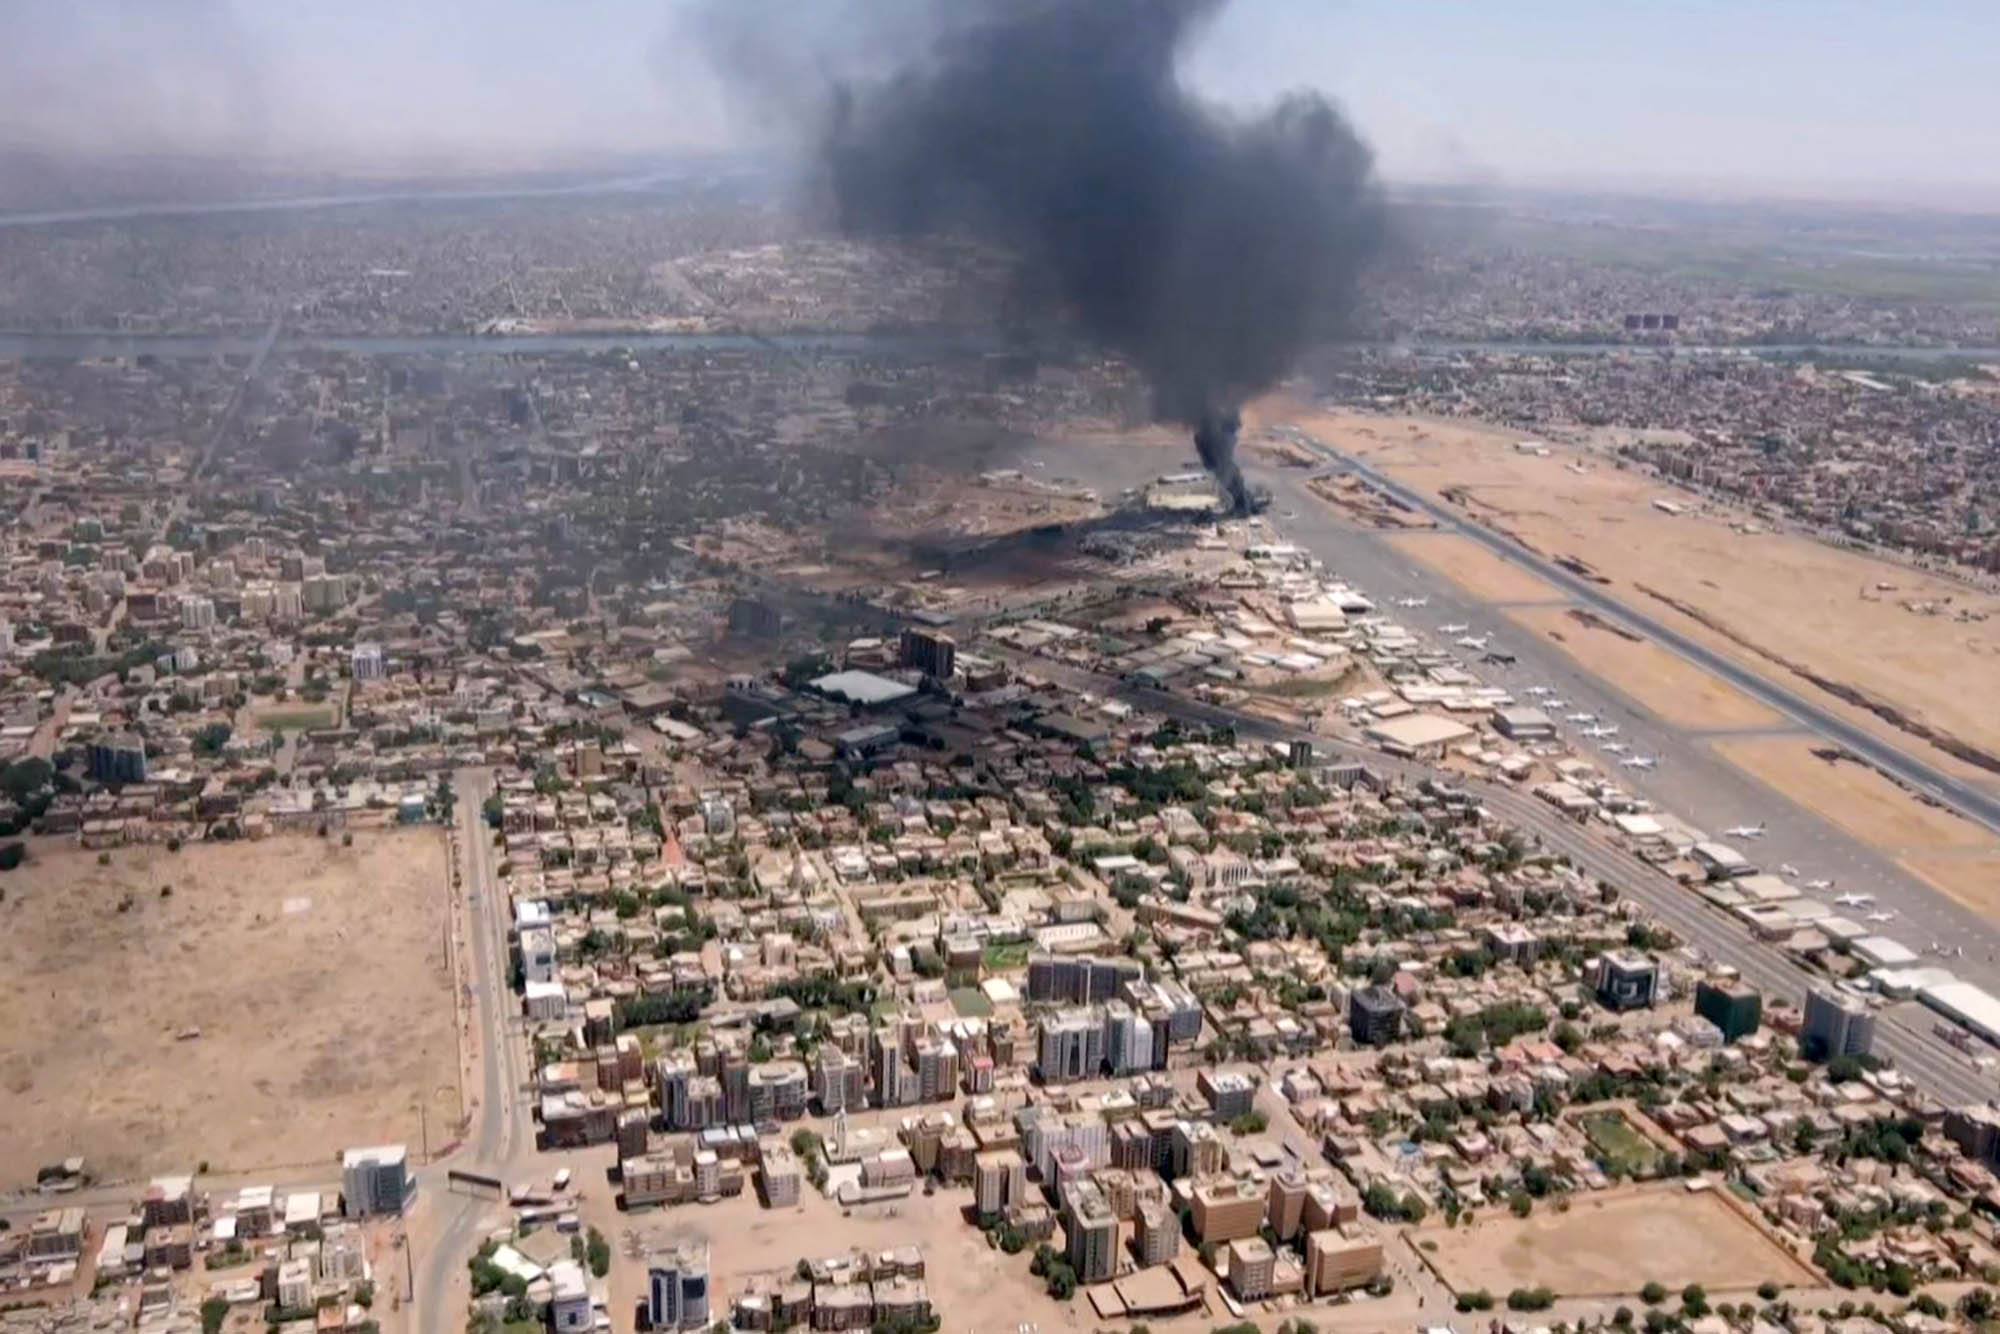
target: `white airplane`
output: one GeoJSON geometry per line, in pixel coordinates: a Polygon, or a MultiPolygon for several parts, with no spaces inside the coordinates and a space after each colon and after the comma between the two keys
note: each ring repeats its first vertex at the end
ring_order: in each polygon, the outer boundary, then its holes
{"type": "Polygon", "coordinates": [[[1796,867],[1788,863],[1781,863],[1778,869],[1781,875],[1788,877],[1796,878],[1800,873],[1796,867]]]}
{"type": "Polygon", "coordinates": [[[1727,828],[1725,832],[1728,836],[1746,839],[1760,838],[1766,833],[1766,824],[1761,822],[1755,825],[1740,825],[1727,828]]]}
{"type": "Polygon", "coordinates": [[[1476,651],[1485,651],[1491,635],[1475,636],[1469,634],[1458,637],[1454,642],[1459,646],[1476,651]]]}
{"type": "Polygon", "coordinates": [[[1525,688],[1524,693],[1534,696],[1540,697],[1547,696],[1553,693],[1552,688],[1545,686],[1538,685],[1525,688]]]}
{"type": "Polygon", "coordinates": [[[1607,742],[1601,748],[1608,753],[1616,755],[1624,753],[1628,748],[1624,743],[1614,742],[1607,742]]]}
{"type": "Polygon", "coordinates": [[[1806,887],[1813,890],[1822,891],[1833,887],[1834,881],[1830,879],[1817,879],[1806,882],[1806,887]]]}
{"type": "Polygon", "coordinates": [[[1646,770],[1651,770],[1657,767],[1658,761],[1657,757],[1639,755],[1635,755],[1621,761],[1623,767],[1646,770]]]}
{"type": "Polygon", "coordinates": [[[1448,635],[1462,633],[1470,629],[1468,623],[1447,623],[1440,627],[1441,632],[1448,635]]]}
{"type": "Polygon", "coordinates": [[[1559,697],[1549,696],[1543,701],[1544,707],[1552,709],[1560,709],[1566,707],[1567,701],[1559,697]]]}
{"type": "Polygon", "coordinates": [[[1573,712],[1565,716],[1567,722],[1578,724],[1590,724],[1596,722],[1596,715],[1588,712],[1573,712]]]}
{"type": "Polygon", "coordinates": [[[1885,910],[1868,914],[1865,919],[1871,922],[1881,923],[1891,921],[1897,916],[1893,910],[1885,910]]]}
{"type": "Polygon", "coordinates": [[[1600,724],[1585,729],[1583,735],[1594,738],[1603,738],[1616,736],[1620,730],[1618,725],[1600,724]]]}
{"type": "Polygon", "coordinates": [[[1843,906],[1865,906],[1872,905],[1875,901],[1875,895],[1868,893],[1848,893],[1837,896],[1835,902],[1843,906]]]}
{"type": "Polygon", "coordinates": [[[1398,606],[1409,608],[1420,608],[1428,605],[1428,597],[1404,597],[1396,600],[1398,606]]]}

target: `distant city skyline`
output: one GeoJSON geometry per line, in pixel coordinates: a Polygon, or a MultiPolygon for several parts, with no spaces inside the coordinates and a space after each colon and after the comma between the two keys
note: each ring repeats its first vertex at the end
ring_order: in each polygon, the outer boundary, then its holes
{"type": "MultiPolygon", "coordinates": [[[[1851,0],[1613,4],[1544,0],[1501,6],[1446,0],[1233,0],[1198,43],[1185,72],[1195,87],[1224,101],[1255,106],[1294,86],[1315,86],[1342,103],[1373,145],[1388,180],[1577,186],[2000,207],[2000,166],[1986,150],[2000,115],[2000,89],[1982,66],[2000,34],[2000,15],[1966,0],[1894,8],[1851,0]]],[[[536,166],[578,156],[739,148],[756,140],[687,34],[686,16],[703,0],[431,0],[414,5],[378,0],[262,5],[230,0],[7,0],[0,15],[0,146],[66,153],[173,152],[336,166],[536,166]]],[[[800,12],[835,32],[854,10],[917,6],[925,0],[828,0],[800,12]]]]}

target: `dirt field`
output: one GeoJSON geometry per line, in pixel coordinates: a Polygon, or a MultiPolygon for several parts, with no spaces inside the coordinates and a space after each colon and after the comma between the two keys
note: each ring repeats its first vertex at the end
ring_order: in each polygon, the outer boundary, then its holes
{"type": "Polygon", "coordinates": [[[1548,557],[1580,557],[1608,581],[1607,591],[1963,778],[2000,787],[2000,775],[1967,764],[1803,679],[1769,654],[1891,704],[1913,719],[2000,756],[2000,716],[1985,705],[1988,692],[1966,686],[2000,677],[2000,599],[1798,536],[1738,531],[1748,516],[1740,511],[1662,513],[1653,500],[1698,505],[1688,493],[1619,467],[1606,455],[1556,444],[1547,458],[1517,451],[1519,432],[1462,423],[1319,411],[1277,398],[1258,405],[1262,422],[1291,422],[1429,494],[1460,496],[1457,508],[1524,541],[1548,557]],[[1714,624],[1707,626],[1642,590],[1640,584],[1693,609],[1714,624]],[[1938,603],[1947,614],[1922,616],[1904,602],[1938,603]],[[1955,620],[1961,610],[1985,619],[1955,620]]]}
{"type": "Polygon", "coordinates": [[[7,1133],[0,1137],[0,1190],[32,1178],[37,1165],[71,1154],[85,1155],[103,1180],[208,1165],[214,1171],[327,1161],[342,1147],[389,1141],[419,1146],[419,1105],[427,1103],[432,1144],[447,1141],[460,1110],[453,1008],[443,946],[445,847],[440,831],[357,832],[353,847],[315,838],[115,850],[107,867],[88,850],[37,848],[34,861],[6,877],[0,915],[0,1089],[4,1089],[7,1133]]]}
{"type": "Polygon", "coordinates": [[[1525,569],[1503,560],[1471,539],[1456,533],[1437,532],[1400,535],[1387,539],[1396,548],[1424,563],[1467,591],[1484,600],[1501,603],[1558,600],[1565,596],[1559,589],[1525,569]]]}
{"type": "Polygon", "coordinates": [[[1456,1290],[1484,1288],[1501,1298],[1513,1288],[1546,1285],[1562,1296],[1633,1294],[1650,1280],[1676,1291],[1692,1281],[1715,1291],[1752,1287],[1768,1278],[1792,1285],[1818,1283],[1818,1277],[1712,1192],[1689,1194],[1677,1183],[1577,1197],[1566,1214],[1541,1205],[1529,1219],[1489,1218],[1468,1229],[1427,1229],[1423,1235],[1438,1244],[1434,1258],[1439,1270],[1456,1290]]]}
{"type": "Polygon", "coordinates": [[[1737,728],[1774,726],[1784,721],[1781,716],[1742,692],[1650,641],[1636,642],[1603,625],[1582,620],[1561,609],[1536,609],[1511,612],[1508,617],[1559,648],[1587,671],[1611,684],[1669,723],[1692,728],[1737,728]]]}
{"type": "MultiPolygon", "coordinates": [[[[741,1291],[744,1275],[791,1269],[799,1258],[829,1256],[854,1247],[882,1250],[909,1243],[923,1247],[927,1262],[926,1282],[935,1308],[945,1315],[945,1329],[1013,1329],[1013,1320],[1036,1321],[1053,1328],[1083,1304],[1065,1309],[1046,1296],[1040,1281],[1029,1274],[1029,1253],[1010,1256],[988,1246],[983,1236],[960,1216],[970,1197],[962,1187],[925,1196],[920,1189],[905,1199],[844,1210],[803,1182],[798,1206],[779,1210],[763,1208],[752,1183],[741,1197],[711,1205],[604,1215],[594,1221],[611,1241],[615,1256],[612,1280],[612,1309],[626,1311],[645,1293],[645,1263],[631,1258],[670,1240],[701,1239],[710,1243],[713,1290],[725,1299],[741,1291]],[[997,1308],[1020,1313],[1006,1321],[991,1318],[997,1308]]],[[[726,1309],[716,1309],[711,1316],[725,1318],[726,1309]]]]}
{"type": "Polygon", "coordinates": [[[1860,839],[1899,859],[1906,868],[1968,907],[1983,914],[2000,915],[2000,888],[1992,874],[2000,857],[2000,841],[1976,824],[1926,804],[1861,763],[1830,763],[1812,754],[1813,743],[1804,739],[1760,738],[1716,741],[1713,748],[1732,763],[1860,839]]]}

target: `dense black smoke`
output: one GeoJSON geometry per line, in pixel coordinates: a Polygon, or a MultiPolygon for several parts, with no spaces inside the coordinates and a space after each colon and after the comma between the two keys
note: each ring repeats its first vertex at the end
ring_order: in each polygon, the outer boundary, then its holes
{"type": "Polygon", "coordinates": [[[1339,113],[1315,94],[1292,94],[1257,119],[1235,119],[1194,99],[1177,79],[1177,58],[1190,32],[1224,0],[943,0],[951,14],[927,49],[887,75],[845,82],[837,91],[821,145],[821,166],[842,229],[865,237],[964,232],[1001,244],[1020,258],[1027,290],[1051,301],[1088,336],[1133,361],[1151,384],[1157,417],[1194,427],[1200,455],[1242,510],[1250,499],[1233,457],[1239,406],[1286,374],[1303,343],[1338,326],[1351,307],[1355,278],[1379,238],[1381,211],[1371,177],[1371,155],[1339,113]]]}

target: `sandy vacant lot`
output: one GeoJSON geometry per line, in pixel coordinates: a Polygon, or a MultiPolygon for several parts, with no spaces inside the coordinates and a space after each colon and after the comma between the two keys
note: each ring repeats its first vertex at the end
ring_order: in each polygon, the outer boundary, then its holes
{"type": "Polygon", "coordinates": [[[34,861],[6,877],[0,923],[0,1076],[8,1131],[0,1140],[0,1190],[32,1178],[37,1164],[83,1153],[106,1180],[208,1164],[216,1171],[328,1160],[342,1147],[388,1141],[419,1145],[419,1106],[427,1106],[432,1143],[448,1141],[459,1111],[453,1007],[444,952],[445,847],[441,830],[357,831],[353,846],[307,837],[114,851],[108,867],[80,848],[37,849],[34,861]]]}
{"type": "Polygon", "coordinates": [[[1483,600],[1499,603],[1561,600],[1565,595],[1561,590],[1527,570],[1504,560],[1471,539],[1456,533],[1434,532],[1402,534],[1386,539],[1392,545],[1447,577],[1454,583],[1483,600]]]}
{"type": "Polygon", "coordinates": [[[1890,702],[1906,715],[2000,755],[2000,715],[1986,705],[1991,691],[1971,687],[2000,679],[2000,599],[1797,536],[1736,532],[1741,512],[1664,514],[1651,505],[1656,498],[1695,505],[1690,494],[1615,465],[1607,456],[1558,444],[1543,458],[1514,449],[1521,433],[1474,424],[1320,411],[1276,398],[1260,405],[1262,421],[1292,423],[1431,495],[1457,494],[1461,511],[1527,542],[1546,556],[1580,558],[1609,581],[1607,592],[1705,642],[1957,774],[1999,786],[1996,774],[1972,767],[1811,685],[1768,654],[1890,702]],[[1964,609],[1987,617],[1973,622],[1916,614],[1903,601],[1946,603],[1952,612],[1964,609]],[[1714,629],[1642,591],[1641,585],[1699,611],[1714,629]]]}
{"type": "Polygon", "coordinates": [[[1691,729],[1713,729],[1775,726],[1786,721],[1776,712],[1655,643],[1630,639],[1599,621],[1578,617],[1563,609],[1536,609],[1511,612],[1508,617],[1556,645],[1587,671],[1609,683],[1664,720],[1691,729]]]}
{"type": "Polygon", "coordinates": [[[1436,1242],[1435,1263],[1455,1290],[1485,1288],[1499,1297],[1516,1287],[1548,1286],[1562,1296],[1632,1294],[1652,1280],[1676,1291],[1692,1281],[1714,1290],[1746,1289],[1770,1278],[1792,1286],[1818,1282],[1816,1275],[1710,1191],[1690,1195],[1677,1182],[1577,1197],[1566,1214],[1542,1204],[1529,1219],[1487,1218],[1468,1229],[1426,1229],[1423,1239],[1436,1242]]]}
{"type": "Polygon", "coordinates": [[[1906,868],[1976,912],[2000,915],[2000,888],[1992,873],[2000,857],[2000,841],[1981,827],[1946,810],[1926,804],[1862,763],[1826,761],[1813,754],[1814,742],[1791,738],[1725,739],[1712,743],[1718,753],[1750,774],[1862,840],[1899,859],[1906,868]]]}
{"type": "Polygon", "coordinates": [[[1016,1322],[1031,1321],[1055,1328],[1068,1310],[1046,1296],[1040,1281],[1029,1274],[1030,1253],[1009,1256],[989,1246],[982,1235],[961,1217],[970,1195],[958,1188],[845,1210],[803,1182],[798,1206],[773,1211],[760,1205],[753,1182],[741,1197],[710,1206],[606,1215],[598,1222],[619,1257],[612,1274],[612,1309],[623,1312],[644,1295],[646,1268],[634,1260],[670,1242],[705,1239],[711,1248],[713,1291],[730,1295],[741,1291],[744,1275],[791,1269],[800,1258],[829,1256],[854,1247],[880,1251],[912,1243],[924,1249],[930,1298],[950,1329],[1013,1330],[1016,1322]]]}

